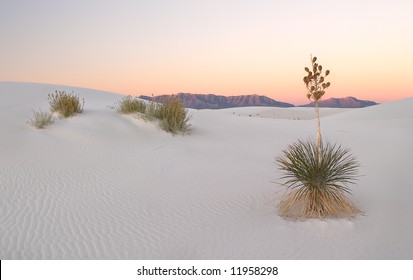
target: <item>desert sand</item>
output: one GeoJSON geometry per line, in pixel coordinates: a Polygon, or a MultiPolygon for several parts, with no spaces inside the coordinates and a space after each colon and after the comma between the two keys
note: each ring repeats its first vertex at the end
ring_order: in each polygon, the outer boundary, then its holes
{"type": "Polygon", "coordinates": [[[274,159],[293,141],[315,136],[316,125],[313,108],[241,108],[221,110],[191,110],[191,134],[174,136],[163,131],[154,123],[116,113],[112,106],[123,96],[115,93],[66,86],[0,82],[0,259],[413,259],[413,190],[411,176],[413,152],[413,98],[401,100],[361,109],[321,109],[321,128],[324,139],[348,147],[361,163],[360,180],[353,187],[352,199],[365,213],[353,220],[337,219],[294,221],[284,220],[277,215],[277,205],[283,193],[277,181],[281,175],[274,159]],[[73,91],[85,100],[84,112],[72,118],[56,120],[51,126],[38,130],[27,124],[33,110],[48,109],[47,95],[56,90],[73,91]]]}

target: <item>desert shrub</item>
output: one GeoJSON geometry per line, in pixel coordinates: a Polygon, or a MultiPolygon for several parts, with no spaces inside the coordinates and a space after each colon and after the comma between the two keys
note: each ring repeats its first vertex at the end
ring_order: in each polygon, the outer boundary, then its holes
{"type": "Polygon", "coordinates": [[[79,96],[75,96],[73,92],[67,93],[64,91],[56,91],[55,94],[49,94],[48,96],[50,107],[50,111],[53,113],[58,113],[62,117],[66,118],[82,112],[84,104],[84,98],[82,105],[79,100],[79,96]]]}
{"type": "Polygon", "coordinates": [[[190,126],[188,123],[191,117],[188,113],[188,110],[184,106],[182,101],[176,97],[172,98],[163,104],[161,104],[151,101],[148,103],[129,96],[122,99],[115,107],[119,113],[127,114],[132,113],[140,113],[139,117],[145,120],[150,121],[159,120],[162,129],[173,134],[177,134],[179,132],[187,132],[190,126]]]}
{"type": "Polygon", "coordinates": [[[162,129],[173,134],[177,134],[179,132],[184,132],[188,131],[190,126],[188,123],[191,117],[188,113],[188,110],[184,106],[183,101],[176,97],[174,97],[159,107],[156,113],[158,119],[160,119],[162,129]]]}
{"type": "Polygon", "coordinates": [[[159,119],[161,118],[160,114],[161,110],[160,109],[162,106],[163,105],[158,103],[151,101],[147,104],[145,112],[145,119],[150,120],[159,119]]]}
{"type": "Polygon", "coordinates": [[[136,98],[132,98],[131,96],[129,96],[122,98],[115,106],[116,110],[120,113],[122,114],[141,113],[145,113],[146,109],[146,103],[136,98]]]}
{"type": "Polygon", "coordinates": [[[45,112],[41,110],[37,111],[33,110],[33,118],[29,119],[28,124],[29,124],[38,129],[42,129],[46,126],[52,124],[54,121],[52,114],[48,112],[45,112]]]}
{"type": "Polygon", "coordinates": [[[297,219],[337,217],[342,217],[351,218],[362,212],[345,196],[350,193],[349,184],[354,184],[358,177],[357,173],[359,165],[357,161],[350,153],[349,149],[343,149],[340,145],[324,144],[321,141],[321,152],[320,157],[318,151],[318,143],[312,139],[305,141],[298,141],[283,151],[283,155],[276,158],[276,160],[284,174],[280,179],[285,181],[282,185],[286,187],[288,191],[280,203],[278,208],[280,216],[287,218],[297,219]]]}

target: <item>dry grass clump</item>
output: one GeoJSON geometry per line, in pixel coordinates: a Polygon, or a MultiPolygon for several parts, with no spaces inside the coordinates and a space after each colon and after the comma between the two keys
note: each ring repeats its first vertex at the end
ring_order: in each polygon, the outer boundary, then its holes
{"type": "Polygon", "coordinates": [[[184,106],[183,101],[177,97],[173,97],[168,101],[160,106],[156,114],[158,119],[160,119],[162,129],[173,134],[177,134],[179,132],[187,132],[190,126],[188,123],[191,117],[188,113],[188,110],[184,106]]]}
{"type": "Polygon", "coordinates": [[[62,117],[66,118],[82,112],[84,104],[84,98],[82,105],[79,100],[79,96],[75,96],[73,92],[67,93],[64,91],[56,91],[55,94],[49,94],[48,96],[50,107],[50,111],[53,113],[58,113],[62,117]]]}
{"type": "Polygon", "coordinates": [[[321,143],[321,154],[319,158],[317,143],[313,139],[305,141],[299,141],[288,147],[276,160],[284,174],[281,179],[286,181],[283,184],[289,191],[279,204],[279,215],[286,218],[297,219],[319,218],[321,219],[330,217],[337,218],[352,218],[362,212],[345,196],[350,193],[349,184],[354,184],[358,177],[357,173],[359,165],[356,159],[351,155],[349,150],[336,145],[326,144],[321,143]]]}
{"type": "Polygon", "coordinates": [[[42,129],[46,126],[52,124],[54,121],[54,119],[51,113],[47,112],[43,112],[42,110],[37,111],[33,110],[33,118],[29,119],[29,120],[27,123],[38,129],[42,129]]]}
{"type": "Polygon", "coordinates": [[[152,121],[156,119],[160,119],[161,118],[160,114],[161,110],[159,109],[164,105],[151,101],[146,105],[146,108],[144,116],[146,120],[148,120],[152,121]]]}
{"type": "Polygon", "coordinates": [[[161,128],[166,131],[175,135],[180,132],[184,133],[188,131],[190,126],[188,123],[191,117],[188,113],[188,110],[184,106],[183,102],[177,97],[172,98],[163,104],[161,104],[151,101],[146,103],[130,96],[129,96],[122,99],[115,107],[119,113],[127,114],[134,113],[139,113],[139,116],[145,120],[152,121],[159,120],[161,128]]]}
{"type": "Polygon", "coordinates": [[[140,113],[144,114],[146,110],[146,106],[145,102],[140,100],[136,98],[132,98],[131,96],[129,96],[122,98],[115,106],[116,110],[120,113],[123,114],[140,113]]]}

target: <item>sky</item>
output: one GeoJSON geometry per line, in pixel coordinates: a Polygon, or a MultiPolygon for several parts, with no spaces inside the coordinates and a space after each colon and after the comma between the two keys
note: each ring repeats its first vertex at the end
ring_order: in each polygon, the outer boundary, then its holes
{"type": "Polygon", "coordinates": [[[85,87],[133,95],[149,95],[172,94],[180,92],[227,95],[256,94],[268,96],[277,100],[297,104],[307,103],[305,86],[302,80],[305,75],[304,67],[310,66],[310,55],[317,56],[320,64],[331,72],[327,79],[331,84],[324,98],[354,96],[358,98],[384,102],[413,96],[413,1],[407,0],[382,1],[378,0],[316,1],[286,0],[111,0],[0,0],[0,81],[34,82],[85,87]]]}

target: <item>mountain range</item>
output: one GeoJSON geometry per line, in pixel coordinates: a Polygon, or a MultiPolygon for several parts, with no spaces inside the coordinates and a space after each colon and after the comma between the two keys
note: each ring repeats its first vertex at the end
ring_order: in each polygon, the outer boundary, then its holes
{"type": "MultiPolygon", "coordinates": [[[[320,100],[319,103],[319,107],[341,108],[361,108],[375,105],[379,104],[375,102],[367,100],[360,100],[354,97],[347,97],[343,98],[332,98],[324,100],[320,100]]],[[[313,103],[309,103],[304,105],[300,105],[299,107],[313,107],[314,105],[313,103]]]]}
{"type": "MultiPolygon", "coordinates": [[[[156,102],[163,103],[170,99],[171,97],[176,96],[182,100],[186,108],[201,109],[219,109],[235,107],[261,106],[274,107],[295,107],[295,105],[289,103],[277,101],[266,96],[256,95],[223,96],[212,94],[201,94],[179,93],[175,95],[161,95],[152,97],[143,95],[139,96],[141,98],[147,100],[151,100],[156,102]]],[[[373,101],[361,100],[352,97],[348,97],[344,98],[332,98],[320,101],[320,107],[345,108],[360,108],[379,104],[373,101]]],[[[309,107],[314,105],[310,103],[310,104],[301,105],[298,107],[309,107]]]]}
{"type": "MultiPolygon", "coordinates": [[[[282,107],[294,107],[294,105],[289,103],[281,102],[275,100],[265,96],[255,95],[225,96],[216,95],[212,94],[197,94],[183,93],[179,93],[175,95],[183,101],[186,108],[203,109],[218,109],[236,107],[259,106],[282,107]]],[[[156,102],[163,103],[172,97],[172,95],[161,95],[159,96],[150,97],[148,96],[140,96],[140,98],[148,100],[152,100],[156,102]]]]}

